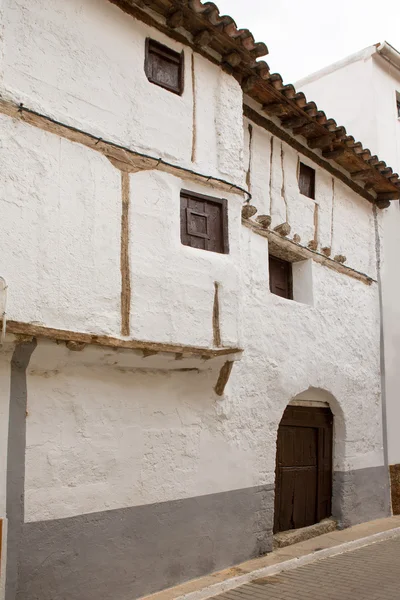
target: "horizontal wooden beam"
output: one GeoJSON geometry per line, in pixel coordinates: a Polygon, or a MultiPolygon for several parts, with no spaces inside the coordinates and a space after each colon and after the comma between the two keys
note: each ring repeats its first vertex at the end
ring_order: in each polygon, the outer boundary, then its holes
{"type": "Polygon", "coordinates": [[[270,230],[267,230],[254,221],[246,220],[242,220],[242,224],[257,234],[268,239],[272,243],[293,255],[298,256],[298,260],[307,259],[311,259],[318,263],[338,272],[360,281],[369,286],[377,281],[367,275],[332,259],[327,256],[309,248],[301,245],[270,230]]]}
{"type": "Polygon", "coordinates": [[[0,114],[4,114],[38,128],[87,147],[107,157],[114,166],[121,170],[134,173],[145,170],[157,170],[169,173],[178,177],[203,183],[207,183],[212,186],[231,193],[245,195],[251,198],[251,194],[245,189],[240,187],[234,183],[217,178],[211,175],[202,174],[191,169],[170,163],[161,158],[150,156],[117,144],[94,136],[94,135],[71,126],[57,121],[45,115],[40,114],[22,105],[16,104],[8,100],[0,99],[0,114]]]}
{"type": "Polygon", "coordinates": [[[226,347],[220,348],[198,347],[180,344],[169,344],[158,342],[129,339],[123,339],[110,336],[59,329],[35,325],[31,323],[9,320],[7,323],[7,333],[26,337],[51,339],[56,341],[73,342],[77,344],[90,344],[107,347],[131,350],[141,350],[146,352],[161,353],[185,354],[208,358],[212,358],[235,354],[243,351],[238,348],[226,347]]]}
{"type": "Polygon", "coordinates": [[[329,147],[332,143],[335,138],[334,134],[326,134],[328,135],[321,136],[314,138],[312,138],[307,141],[308,145],[311,149],[315,149],[319,148],[320,149],[329,147]]]}

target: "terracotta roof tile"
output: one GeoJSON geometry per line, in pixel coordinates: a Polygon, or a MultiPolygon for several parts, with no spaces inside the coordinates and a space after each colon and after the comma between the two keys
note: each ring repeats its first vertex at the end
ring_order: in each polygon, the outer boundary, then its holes
{"type": "MultiPolygon", "coordinates": [[[[179,19],[171,19],[172,23],[181,23],[181,27],[192,35],[193,45],[198,41],[203,54],[209,52],[211,58],[215,61],[215,55],[219,56],[219,62],[223,68],[228,69],[242,85],[244,91],[261,105],[264,112],[280,119],[282,127],[291,131],[293,135],[301,135],[305,137],[310,148],[321,150],[324,158],[335,162],[346,170],[351,178],[367,190],[373,190],[376,194],[377,204],[381,207],[387,206],[390,199],[400,198],[400,179],[384,162],[380,161],[350,135],[343,126],[338,126],[335,120],[327,117],[313,101],[308,101],[303,92],[297,92],[292,84],[284,84],[281,75],[277,73],[271,74],[267,63],[256,59],[269,53],[267,47],[263,42],[256,42],[252,33],[247,29],[240,29],[232,17],[221,15],[216,3],[197,0],[111,0],[126,10],[127,5],[135,7],[135,16],[139,16],[138,11],[143,5],[165,18],[168,26],[170,16],[179,12],[179,19]]],[[[374,196],[368,194],[369,200],[374,201],[374,196]]]]}

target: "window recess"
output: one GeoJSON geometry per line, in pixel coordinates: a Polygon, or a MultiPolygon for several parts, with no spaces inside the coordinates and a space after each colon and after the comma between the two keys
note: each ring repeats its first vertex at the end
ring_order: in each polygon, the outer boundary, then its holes
{"type": "Polygon", "coordinates": [[[184,52],[179,53],[154,40],[147,38],[145,52],[145,72],[149,81],[172,92],[180,95],[183,93],[184,77],[184,52]]]}
{"type": "Polygon", "coordinates": [[[312,199],[315,199],[315,170],[307,165],[300,162],[299,177],[299,189],[301,194],[306,196],[312,199]]]}
{"type": "Polygon", "coordinates": [[[185,245],[196,248],[219,253],[229,253],[228,232],[227,200],[223,199],[214,198],[188,191],[182,189],[181,196],[181,242],[185,245]]]}
{"type": "Polygon", "coordinates": [[[292,264],[289,262],[271,255],[269,255],[269,271],[270,291],[274,294],[286,299],[293,299],[293,287],[292,264]]]}

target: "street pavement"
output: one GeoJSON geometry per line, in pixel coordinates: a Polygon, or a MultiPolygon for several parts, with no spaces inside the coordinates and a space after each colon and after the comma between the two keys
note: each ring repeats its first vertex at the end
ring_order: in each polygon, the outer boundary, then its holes
{"type": "Polygon", "coordinates": [[[214,600],[400,600],[400,536],[385,541],[374,543],[368,546],[330,558],[322,559],[317,562],[272,576],[254,580],[250,583],[216,596],[214,600]]]}

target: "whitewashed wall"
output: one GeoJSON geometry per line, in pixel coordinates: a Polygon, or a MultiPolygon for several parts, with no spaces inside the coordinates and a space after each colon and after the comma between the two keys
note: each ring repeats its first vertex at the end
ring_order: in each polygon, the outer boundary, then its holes
{"type": "Polygon", "coordinates": [[[296,88],[304,93],[309,101],[315,101],[318,107],[325,112],[328,118],[334,118],[338,124],[346,127],[348,133],[361,141],[365,148],[370,148],[373,154],[378,153],[379,157],[386,160],[385,156],[381,157],[378,145],[378,134],[377,127],[380,102],[379,95],[374,93],[374,61],[372,57],[376,47],[372,46],[358,53],[302,79],[296,83],[296,88]]]}
{"type": "MultiPolygon", "coordinates": [[[[400,172],[400,121],[397,116],[396,93],[400,93],[400,71],[381,57],[376,51],[375,47],[371,47],[355,56],[304,79],[298,83],[306,94],[320,105],[339,122],[344,124],[350,132],[375,154],[390,165],[395,172],[400,172]],[[332,93],[339,88],[343,93],[332,93]]],[[[400,439],[398,433],[398,424],[400,417],[398,398],[398,390],[400,386],[400,378],[398,366],[400,358],[400,328],[399,309],[400,281],[398,263],[400,244],[400,218],[398,201],[393,201],[391,207],[383,212],[382,243],[382,274],[384,330],[386,395],[387,409],[388,451],[390,464],[400,464],[400,439]]]]}
{"type": "Polygon", "coordinates": [[[315,302],[314,307],[274,296],[269,292],[268,269],[268,241],[242,228],[243,310],[240,314],[243,325],[245,353],[242,360],[235,364],[224,397],[218,399],[213,390],[219,371],[170,373],[129,369],[110,364],[111,358],[86,358],[89,349],[77,354],[51,343],[40,343],[31,360],[28,376],[28,402],[25,515],[28,521],[59,518],[85,513],[191,497],[255,486],[274,482],[276,433],[284,408],[291,398],[310,387],[327,389],[337,401],[332,404],[333,412],[344,425],[336,437],[334,469],[342,471],[378,466],[383,463],[382,450],[379,366],[379,324],[377,289],[317,265],[312,264],[315,302]]]}
{"type": "Polygon", "coordinates": [[[219,68],[199,56],[195,57],[196,118],[193,124],[193,100],[191,74],[192,51],[126,14],[111,3],[103,0],[55,0],[50,4],[44,0],[17,0],[4,5],[0,83],[2,95],[28,107],[105,139],[176,163],[183,166],[200,169],[207,175],[223,175],[237,182],[241,181],[242,128],[241,123],[242,105],[239,85],[219,68]],[[183,95],[179,96],[149,82],[144,71],[145,41],[148,35],[185,55],[185,85],[183,95]],[[197,162],[191,163],[193,125],[198,135],[198,151],[197,162]]]}
{"type": "MultiPolygon", "coordinates": [[[[286,404],[296,395],[310,388],[325,389],[337,400],[331,409],[345,424],[335,451],[335,469],[344,471],[383,464],[379,366],[379,323],[377,285],[370,286],[311,262],[307,267],[307,282],[314,298],[309,304],[277,298],[269,292],[267,240],[241,226],[240,213],[242,198],[156,171],[130,175],[131,336],[145,339],[210,346],[212,342],[212,308],[215,280],[221,284],[221,329],[223,343],[244,346],[243,360],[235,365],[225,395],[219,399],[213,391],[218,374],[215,370],[178,372],[144,371],[112,362],[108,351],[72,353],[63,346],[40,341],[29,365],[25,511],[26,521],[36,521],[244,488],[274,482],[276,432],[286,404]],[[218,255],[180,245],[179,192],[183,188],[228,198],[230,255],[218,255]]],[[[186,87],[181,98],[147,82],[143,69],[145,36],[149,35],[177,49],[183,48],[130,18],[109,3],[98,0],[49,3],[37,0],[31,4],[19,1],[5,5],[1,85],[5,96],[107,139],[242,183],[248,164],[248,122],[243,143],[242,97],[236,81],[199,57],[195,56],[197,145],[195,165],[191,165],[193,113],[190,79],[190,52],[185,49],[186,87]]],[[[1,238],[2,273],[9,283],[9,318],[62,328],[118,335],[120,328],[120,239],[121,193],[120,172],[98,153],[4,116],[0,117],[2,170],[1,205],[6,236],[1,238]]],[[[317,171],[315,202],[300,195],[297,182],[298,154],[254,125],[250,178],[253,201],[261,213],[272,214],[274,226],[286,220],[305,246],[315,237],[314,214],[318,203],[318,247],[332,246],[332,255],[345,253],[348,265],[376,278],[375,245],[371,205],[303,157],[317,171]]]]}
{"type": "MultiPolygon", "coordinates": [[[[334,469],[346,471],[383,464],[380,396],[378,291],[375,283],[370,286],[310,261],[307,266],[307,283],[314,299],[309,303],[281,299],[269,292],[268,241],[240,225],[240,201],[233,196],[229,201],[230,255],[219,255],[181,246],[179,227],[179,191],[181,187],[209,193],[213,190],[160,173],[146,172],[130,175],[131,208],[130,217],[132,288],[132,334],[156,340],[211,344],[213,281],[221,282],[221,321],[223,342],[232,343],[239,339],[245,351],[242,360],[235,364],[224,398],[218,398],[213,391],[219,370],[181,372],[141,371],[120,362],[110,351],[88,349],[76,354],[50,342],[40,342],[29,365],[25,512],[27,521],[50,519],[245,488],[274,482],[276,432],[282,413],[289,400],[306,389],[322,389],[335,398],[331,408],[342,426],[336,437],[334,469]]],[[[348,265],[376,277],[372,207],[338,181],[332,189],[332,178],[317,167],[318,237],[320,244],[333,245],[333,254],[346,253],[348,265]]],[[[314,234],[314,201],[299,195],[296,178],[298,157],[291,148],[283,144],[287,211],[292,234],[299,233],[305,245],[314,234]]],[[[254,125],[252,183],[256,191],[253,201],[261,212],[268,212],[270,135],[254,125]]],[[[273,166],[272,180],[282,179],[281,142],[275,138],[279,159],[273,166]]],[[[273,207],[286,207],[277,186],[273,207]]]]}

